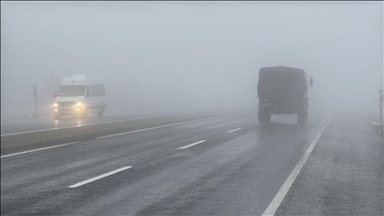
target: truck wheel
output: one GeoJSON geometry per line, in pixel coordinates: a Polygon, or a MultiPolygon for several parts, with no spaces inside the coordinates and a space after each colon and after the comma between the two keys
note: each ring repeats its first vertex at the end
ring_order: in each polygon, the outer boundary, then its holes
{"type": "Polygon", "coordinates": [[[271,114],[267,111],[265,114],[266,123],[270,123],[271,118],[271,114]]]}
{"type": "Polygon", "coordinates": [[[259,107],[258,114],[258,122],[262,124],[265,124],[265,120],[263,111],[262,107],[259,107]]]}
{"type": "Polygon", "coordinates": [[[258,119],[259,123],[264,124],[269,123],[271,118],[271,115],[267,109],[263,107],[259,107],[258,114],[258,119]]]}
{"type": "Polygon", "coordinates": [[[303,124],[307,123],[307,121],[308,109],[306,108],[304,108],[298,112],[297,115],[297,120],[298,124],[303,124]]]}

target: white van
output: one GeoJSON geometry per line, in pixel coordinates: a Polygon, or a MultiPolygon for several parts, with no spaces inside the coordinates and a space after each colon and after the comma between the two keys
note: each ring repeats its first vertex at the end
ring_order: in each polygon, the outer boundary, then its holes
{"type": "Polygon", "coordinates": [[[55,101],[53,105],[55,119],[58,119],[62,116],[68,115],[75,116],[80,116],[85,117],[92,113],[97,113],[98,116],[102,116],[104,114],[106,107],[106,98],[104,85],[101,78],[94,78],[88,77],[84,75],[75,75],[70,78],[64,78],[61,83],[57,93],[58,94],[54,93],[55,101]]]}

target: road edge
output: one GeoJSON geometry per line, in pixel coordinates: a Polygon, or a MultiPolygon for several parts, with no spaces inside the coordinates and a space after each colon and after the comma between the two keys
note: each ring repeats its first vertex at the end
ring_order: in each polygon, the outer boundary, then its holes
{"type": "Polygon", "coordinates": [[[270,216],[274,215],[293,184],[305,163],[309,157],[313,150],[316,145],[325,131],[329,124],[332,120],[334,116],[330,116],[327,121],[325,125],[322,127],[320,131],[316,136],[300,160],[294,168],[284,183],[281,187],[278,192],[270,203],[267,208],[262,215],[265,216],[270,216]]]}

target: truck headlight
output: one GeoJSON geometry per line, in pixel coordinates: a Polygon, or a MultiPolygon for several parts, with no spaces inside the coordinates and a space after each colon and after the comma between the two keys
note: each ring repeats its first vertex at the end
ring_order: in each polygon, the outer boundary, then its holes
{"type": "Polygon", "coordinates": [[[56,107],[58,107],[58,103],[56,102],[54,102],[53,106],[56,107]]]}
{"type": "Polygon", "coordinates": [[[77,106],[81,106],[83,104],[80,102],[81,101],[77,102],[77,106]]]}

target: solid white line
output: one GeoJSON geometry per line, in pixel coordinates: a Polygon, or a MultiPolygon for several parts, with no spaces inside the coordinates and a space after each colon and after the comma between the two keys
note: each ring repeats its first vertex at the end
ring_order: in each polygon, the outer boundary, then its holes
{"type": "MultiPolygon", "coordinates": [[[[194,122],[198,121],[203,120],[214,118],[216,118],[222,116],[224,116],[222,115],[217,115],[219,116],[215,116],[206,118],[199,119],[188,121],[176,123],[164,125],[153,127],[142,129],[131,131],[115,134],[109,135],[98,137],[98,139],[108,138],[111,137],[123,135],[133,133],[145,131],[161,128],[173,126],[178,125],[194,122]]],[[[228,114],[223,114],[226,115],[228,114]]]]}
{"type": "Polygon", "coordinates": [[[30,153],[40,151],[54,148],[61,147],[69,145],[72,145],[77,143],[79,142],[73,142],[71,143],[61,144],[59,145],[51,146],[37,149],[26,151],[10,154],[2,156],[1,155],[1,159],[14,156],[30,153]]]}
{"type": "Polygon", "coordinates": [[[309,147],[300,160],[286,180],[276,195],[267,208],[263,214],[263,216],[270,216],[275,214],[282,201],[288,192],[292,185],[302,168],[312,151],[324,132],[331,121],[333,117],[331,117],[326,124],[320,131],[314,139],[309,147]]]}
{"type": "Polygon", "coordinates": [[[243,128],[236,128],[238,129],[234,129],[227,132],[227,133],[231,133],[242,129],[243,128]]]}
{"type": "Polygon", "coordinates": [[[84,181],[78,183],[70,186],[67,188],[76,188],[81,186],[92,182],[106,177],[117,173],[128,169],[133,167],[131,166],[125,166],[127,167],[123,167],[113,171],[100,175],[84,181]]]}
{"type": "Polygon", "coordinates": [[[140,118],[128,119],[119,120],[102,122],[93,123],[78,125],[69,126],[59,127],[44,129],[29,131],[12,133],[4,134],[1,135],[1,137],[9,136],[14,135],[18,135],[31,133],[48,131],[61,129],[72,128],[82,126],[101,125],[101,124],[114,123],[127,121],[140,120],[154,118],[165,117],[174,116],[178,116],[174,114],[172,115],[156,116],[140,118]]]}
{"type": "Polygon", "coordinates": [[[180,150],[184,149],[197,145],[206,141],[207,140],[202,140],[197,142],[184,146],[179,148],[180,150]]]}

